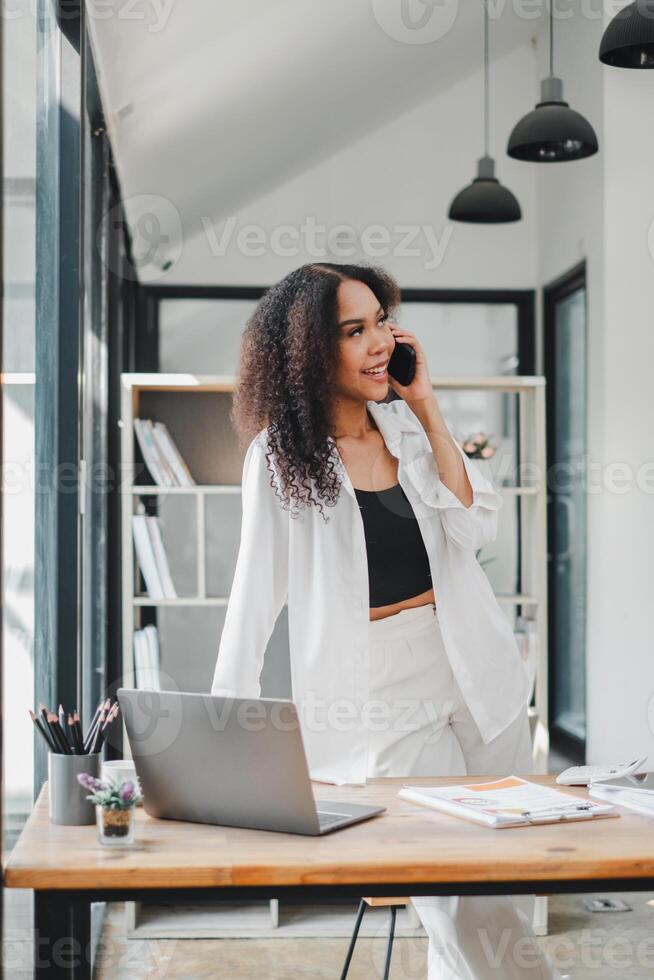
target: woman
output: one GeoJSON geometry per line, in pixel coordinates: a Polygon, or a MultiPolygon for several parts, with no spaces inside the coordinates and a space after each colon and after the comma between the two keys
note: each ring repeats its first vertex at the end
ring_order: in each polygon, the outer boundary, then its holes
{"type": "MultiPolygon", "coordinates": [[[[433,393],[425,354],[415,337],[390,321],[401,300],[397,283],[380,268],[315,262],[294,271],[266,292],[245,330],[232,418],[246,451],[243,473],[243,514],[240,546],[211,693],[258,698],[263,656],[278,613],[287,601],[293,698],[298,707],[312,779],[340,783],[362,783],[374,776],[492,775],[531,771],[531,747],[527,714],[529,683],[513,634],[476,559],[476,550],[495,537],[500,497],[452,439],[433,393]],[[385,369],[396,342],[410,344],[416,352],[416,375],[408,386],[399,385],[385,369]],[[400,397],[388,403],[390,388],[400,397]]],[[[560,976],[530,938],[530,898],[422,897],[413,901],[429,937],[429,978],[550,978],[560,976]],[[510,954],[532,942],[531,961],[510,954]],[[492,958],[505,951],[500,964],[492,958]]]]}

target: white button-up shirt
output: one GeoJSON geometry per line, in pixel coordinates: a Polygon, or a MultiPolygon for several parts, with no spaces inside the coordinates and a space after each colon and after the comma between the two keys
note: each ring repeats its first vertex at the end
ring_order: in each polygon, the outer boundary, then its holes
{"type": "MultiPolygon", "coordinates": [[[[267,644],[281,608],[287,601],[293,702],[298,708],[310,772],[313,779],[339,783],[367,782],[369,586],[366,546],[362,518],[351,481],[331,437],[342,484],[336,505],[325,508],[327,523],[313,504],[294,518],[282,508],[271,484],[265,456],[266,430],[262,430],[248,447],[243,466],[241,542],[212,684],[212,694],[239,697],[260,697],[260,674],[267,644]]],[[[366,402],[390,452],[398,459],[398,480],[415,512],[427,551],[445,648],[456,680],[485,742],[490,741],[512,722],[530,697],[530,682],[511,625],[499,605],[474,552],[495,538],[501,497],[459,447],[473,492],[473,502],[468,508],[441,482],[427,434],[407,404],[400,399],[388,403],[366,402]]]]}

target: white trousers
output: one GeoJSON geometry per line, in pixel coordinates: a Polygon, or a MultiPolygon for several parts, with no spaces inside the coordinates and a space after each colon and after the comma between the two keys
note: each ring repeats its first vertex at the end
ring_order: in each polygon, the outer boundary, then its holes
{"type": "MultiPolygon", "coordinates": [[[[532,768],[531,742],[526,704],[523,712],[491,742],[485,745],[449,666],[435,606],[428,603],[370,623],[370,702],[376,702],[375,718],[380,720],[369,733],[368,776],[447,776],[529,774],[532,768]]],[[[541,952],[531,928],[534,896],[412,897],[413,904],[429,937],[427,980],[560,980],[560,975],[547,956],[541,952]]]]}

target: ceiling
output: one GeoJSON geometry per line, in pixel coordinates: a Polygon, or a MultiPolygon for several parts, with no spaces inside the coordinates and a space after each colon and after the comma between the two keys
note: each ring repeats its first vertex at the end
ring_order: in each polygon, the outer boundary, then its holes
{"type": "MultiPolygon", "coordinates": [[[[178,237],[190,238],[201,230],[203,217],[216,223],[287,180],[442,91],[480,67],[483,50],[482,4],[473,0],[250,0],[237,3],[224,0],[152,0],[137,7],[115,0],[88,17],[101,91],[129,223],[146,240],[155,233],[173,248],[178,237]]],[[[490,56],[497,59],[538,33],[543,24],[542,16],[518,16],[515,3],[490,3],[490,56]]]]}

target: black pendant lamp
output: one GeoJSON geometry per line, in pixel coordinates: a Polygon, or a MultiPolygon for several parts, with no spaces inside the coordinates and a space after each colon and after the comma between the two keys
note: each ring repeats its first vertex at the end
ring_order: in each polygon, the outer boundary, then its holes
{"type": "Polygon", "coordinates": [[[521,211],[519,203],[513,193],[501,184],[495,176],[495,160],[488,154],[489,142],[489,95],[488,18],[487,0],[484,0],[484,156],[478,160],[477,175],[470,184],[457,194],[451,203],[448,214],[450,220],[472,223],[492,224],[513,222],[522,219],[521,211]]]}
{"type": "Polygon", "coordinates": [[[598,151],[597,137],[590,123],[580,114],[570,108],[568,103],[563,100],[563,81],[553,75],[553,6],[554,0],[550,0],[550,76],[541,82],[541,100],[532,111],[523,117],[515,126],[509,139],[507,150],[509,156],[518,160],[543,163],[571,161],[591,156],[598,151]]]}
{"type": "Polygon", "coordinates": [[[650,0],[637,0],[618,12],[606,28],[600,43],[599,60],[604,64],[620,68],[641,69],[654,69],[654,2],[650,0]]]}

